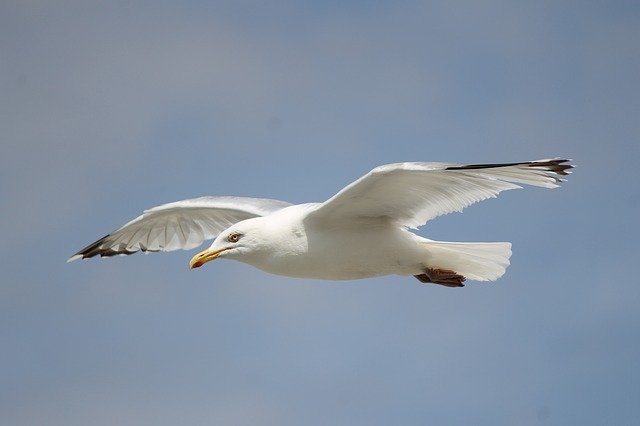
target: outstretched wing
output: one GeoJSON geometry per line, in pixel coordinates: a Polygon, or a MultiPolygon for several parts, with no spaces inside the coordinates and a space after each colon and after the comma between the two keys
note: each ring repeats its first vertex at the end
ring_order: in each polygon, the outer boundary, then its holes
{"type": "Polygon", "coordinates": [[[67,261],[102,256],[126,255],[141,251],[171,251],[179,249],[191,249],[201,245],[203,241],[215,238],[219,233],[233,224],[249,218],[267,215],[292,204],[277,200],[240,197],[203,197],[165,204],[146,210],[143,214],[115,231],[82,249],[67,261]]]}
{"type": "Polygon", "coordinates": [[[309,214],[308,219],[323,221],[345,221],[384,217],[400,225],[415,228],[440,215],[458,211],[476,202],[496,197],[501,191],[520,188],[520,184],[551,188],[557,187],[563,180],[559,177],[569,174],[572,166],[567,159],[548,159],[521,163],[493,164],[399,163],[380,166],[344,188],[309,214]]]}

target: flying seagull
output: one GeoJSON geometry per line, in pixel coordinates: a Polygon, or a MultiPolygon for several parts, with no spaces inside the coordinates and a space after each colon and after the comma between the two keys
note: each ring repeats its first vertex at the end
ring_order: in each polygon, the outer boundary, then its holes
{"type": "Polygon", "coordinates": [[[348,280],[395,274],[406,276],[412,275],[422,282],[439,284],[450,287],[462,287],[465,280],[492,281],[502,276],[510,262],[511,244],[507,242],[479,243],[433,241],[409,232],[441,215],[461,210],[476,202],[495,197],[502,191],[519,188],[518,184],[554,188],[564,181],[560,176],[568,175],[573,167],[567,159],[554,159],[498,164],[399,163],[379,166],[346,187],[323,203],[292,204],[279,200],[239,197],[203,197],[170,203],[152,208],[113,232],[79,251],[67,261],[102,256],[129,255],[138,251],[150,252],[192,249],[213,238],[211,246],[195,255],[190,262],[190,268],[197,268],[214,259],[225,258],[241,261],[270,273],[293,277],[332,280],[348,280]]]}

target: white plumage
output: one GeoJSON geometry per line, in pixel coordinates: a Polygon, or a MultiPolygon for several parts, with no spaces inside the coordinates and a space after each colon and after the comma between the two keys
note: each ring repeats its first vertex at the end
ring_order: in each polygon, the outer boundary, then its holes
{"type": "Polygon", "coordinates": [[[294,205],[282,201],[241,197],[205,197],[171,203],[149,209],[142,215],[75,254],[68,260],[133,253],[137,251],[167,251],[196,248],[206,240],[215,239],[210,247],[192,258],[191,267],[197,267],[218,257],[239,260],[271,273],[288,276],[336,280],[354,279],[393,274],[415,276],[421,281],[459,287],[465,279],[484,281],[497,279],[504,274],[511,252],[511,243],[458,243],[431,241],[409,231],[438,216],[462,209],[478,201],[495,197],[502,191],[519,188],[519,184],[551,188],[557,187],[573,166],[564,158],[517,163],[497,164],[399,163],[380,166],[344,188],[326,202],[294,205]]]}

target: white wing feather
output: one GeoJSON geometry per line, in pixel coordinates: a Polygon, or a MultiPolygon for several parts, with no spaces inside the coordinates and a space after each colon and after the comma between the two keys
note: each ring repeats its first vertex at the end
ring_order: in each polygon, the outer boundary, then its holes
{"type": "Polygon", "coordinates": [[[242,197],[203,197],[165,204],[146,210],[143,214],[106,236],[84,248],[67,261],[98,256],[110,256],[122,254],[131,254],[138,251],[171,251],[179,249],[191,249],[200,245],[206,240],[215,238],[219,233],[233,224],[249,218],[267,215],[292,204],[276,200],[242,197]]]}
{"type": "Polygon", "coordinates": [[[441,163],[399,163],[380,166],[344,188],[309,214],[309,219],[321,221],[360,221],[364,218],[386,218],[400,225],[415,228],[438,216],[460,210],[479,201],[495,197],[502,191],[519,188],[520,184],[551,188],[557,187],[562,180],[558,176],[570,174],[568,170],[573,167],[565,159],[551,159],[519,163],[499,164],[471,164],[465,165],[441,163]]]}

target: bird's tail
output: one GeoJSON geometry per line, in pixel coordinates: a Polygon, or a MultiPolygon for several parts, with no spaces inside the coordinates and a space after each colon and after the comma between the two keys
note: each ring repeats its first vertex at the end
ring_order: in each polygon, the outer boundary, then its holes
{"type": "Polygon", "coordinates": [[[425,265],[431,268],[452,270],[470,280],[485,281],[494,281],[503,275],[510,263],[509,259],[511,255],[511,243],[506,242],[484,243],[447,242],[424,240],[423,244],[428,253],[425,265]]]}

